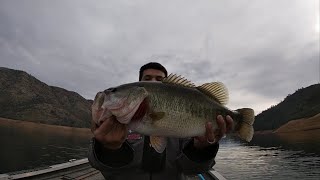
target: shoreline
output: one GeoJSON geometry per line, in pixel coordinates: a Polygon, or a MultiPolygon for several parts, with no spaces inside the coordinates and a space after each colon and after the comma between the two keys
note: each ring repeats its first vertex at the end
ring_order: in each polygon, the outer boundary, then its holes
{"type": "Polygon", "coordinates": [[[11,126],[21,127],[24,128],[37,127],[41,129],[53,129],[59,131],[74,132],[88,134],[92,134],[90,129],[88,128],[83,128],[64,126],[54,125],[38,123],[34,122],[21,120],[17,120],[5,118],[0,117],[0,125],[11,126]]]}
{"type": "Polygon", "coordinates": [[[276,129],[272,130],[255,131],[254,134],[260,135],[261,134],[281,134],[300,133],[306,132],[319,131],[320,129],[320,113],[316,115],[308,118],[304,118],[293,120],[292,120],[276,129]]]}
{"type": "MultiPolygon", "coordinates": [[[[271,130],[255,131],[254,133],[255,135],[276,134],[282,134],[299,133],[316,131],[320,130],[320,114],[318,114],[314,116],[306,119],[304,118],[302,119],[292,120],[278,128],[279,129],[271,130]]],[[[20,127],[27,128],[32,126],[41,128],[42,129],[54,129],[58,131],[79,132],[79,133],[92,134],[91,130],[88,128],[82,128],[66,126],[55,125],[38,123],[30,121],[18,120],[0,117],[0,125],[12,125],[20,127]]]]}

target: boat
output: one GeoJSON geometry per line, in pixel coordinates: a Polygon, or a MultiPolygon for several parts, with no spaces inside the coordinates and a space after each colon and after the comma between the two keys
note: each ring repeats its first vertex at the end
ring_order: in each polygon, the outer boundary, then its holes
{"type": "MultiPolygon", "coordinates": [[[[0,174],[0,180],[28,179],[47,180],[99,180],[104,179],[103,175],[97,170],[90,165],[88,160],[89,159],[85,158],[80,160],[72,159],[67,162],[46,167],[28,170],[19,171],[2,174],[0,174]]],[[[188,176],[186,180],[226,180],[222,175],[213,169],[210,169],[207,173],[199,174],[192,176],[188,176]]]]}

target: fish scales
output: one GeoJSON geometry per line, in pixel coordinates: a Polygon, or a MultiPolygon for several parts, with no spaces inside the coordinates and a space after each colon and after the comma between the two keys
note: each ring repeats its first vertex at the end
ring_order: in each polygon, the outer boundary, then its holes
{"type": "Polygon", "coordinates": [[[253,109],[247,108],[238,109],[234,111],[229,109],[225,106],[228,100],[228,94],[227,90],[223,84],[219,82],[206,83],[200,86],[195,87],[192,83],[174,75],[169,75],[169,77],[164,79],[163,82],[139,82],[124,84],[117,87],[111,88],[97,94],[92,106],[92,111],[93,121],[99,125],[104,121],[113,116],[121,123],[128,124],[130,129],[145,135],[150,135],[152,145],[159,152],[163,152],[165,145],[165,141],[161,138],[155,137],[175,137],[179,138],[199,136],[204,135],[206,130],[205,126],[206,122],[211,121],[213,130],[218,128],[216,121],[218,115],[224,116],[229,115],[234,119],[234,124],[233,130],[238,134],[240,138],[247,141],[251,141],[253,134],[254,113],[253,109]]]}
{"type": "Polygon", "coordinates": [[[167,134],[174,131],[176,136],[182,137],[199,135],[205,133],[205,123],[210,120],[213,124],[214,128],[218,128],[215,119],[218,111],[223,115],[229,114],[232,115],[231,111],[228,110],[217,103],[213,100],[209,98],[204,94],[194,88],[183,87],[175,85],[159,83],[141,82],[131,84],[131,86],[137,86],[144,87],[147,91],[149,95],[148,98],[150,105],[150,109],[155,112],[165,112],[165,116],[161,120],[154,122],[151,128],[155,130],[151,134],[158,135],[167,134]]]}

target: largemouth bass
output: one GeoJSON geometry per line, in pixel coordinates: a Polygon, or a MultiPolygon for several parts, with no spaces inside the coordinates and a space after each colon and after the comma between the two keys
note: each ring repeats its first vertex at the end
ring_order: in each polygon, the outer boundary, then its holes
{"type": "Polygon", "coordinates": [[[185,78],[171,74],[161,82],[138,82],[125,84],[97,93],[92,108],[92,117],[94,122],[99,125],[102,121],[114,115],[120,123],[128,124],[130,130],[143,134],[152,136],[155,143],[151,142],[157,151],[160,152],[164,150],[165,144],[164,139],[158,139],[155,137],[173,137],[182,138],[199,136],[203,136],[206,130],[205,127],[206,122],[211,121],[213,130],[217,130],[216,116],[221,115],[225,118],[228,114],[233,118],[234,122],[233,130],[238,133],[240,138],[247,141],[251,141],[254,131],[252,126],[255,118],[253,109],[245,108],[235,110],[231,110],[224,106],[228,103],[228,91],[224,85],[219,82],[207,83],[200,86],[196,86],[185,78]]]}

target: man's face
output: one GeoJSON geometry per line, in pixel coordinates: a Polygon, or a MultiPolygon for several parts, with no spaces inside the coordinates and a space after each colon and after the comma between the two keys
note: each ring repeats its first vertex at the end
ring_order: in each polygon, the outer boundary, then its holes
{"type": "Polygon", "coordinates": [[[142,76],[141,81],[163,81],[161,80],[165,77],[165,73],[159,70],[153,69],[146,69],[145,71],[144,69],[142,76]]]}

